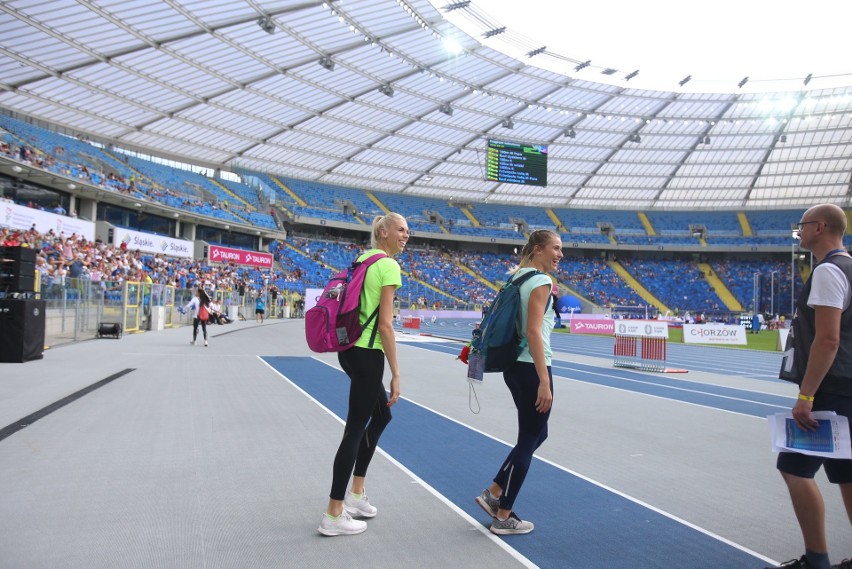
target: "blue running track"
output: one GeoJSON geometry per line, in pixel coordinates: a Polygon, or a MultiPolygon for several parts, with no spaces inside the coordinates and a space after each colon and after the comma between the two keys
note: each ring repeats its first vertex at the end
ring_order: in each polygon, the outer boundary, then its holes
{"type": "MultiPolygon", "coordinates": [[[[554,378],[558,377],[676,400],[697,405],[760,417],[789,410],[795,402],[793,398],[760,392],[702,383],[688,380],[688,376],[660,374],[641,372],[620,368],[605,369],[601,367],[554,359],[552,363],[552,371],[554,378]]],[[[450,342],[444,343],[411,343],[406,345],[422,349],[455,355],[459,352],[459,344],[450,342]]],[[[501,374],[488,374],[485,381],[491,378],[502,383],[501,374]]]]}
{"type": "MultiPolygon", "coordinates": [[[[669,367],[731,375],[777,382],[781,359],[781,352],[770,352],[736,349],[722,347],[669,343],[667,349],[667,362],[669,367]]],[[[600,336],[556,333],[551,336],[551,344],[554,351],[612,359],[614,338],[600,336]]],[[[434,323],[424,322],[421,331],[438,337],[468,342],[475,324],[473,320],[444,320],[434,323]]]]}
{"type": "MultiPolygon", "coordinates": [[[[765,565],[765,559],[595,484],[535,457],[524,487],[520,514],[537,523],[535,531],[529,535],[504,537],[505,542],[540,568],[612,569],[618,567],[672,567],[692,569],[751,569],[765,565]]],[[[474,498],[491,478],[509,450],[507,445],[404,399],[394,407],[394,418],[381,440],[381,448],[463,511],[485,524],[491,520],[474,502],[474,498]]],[[[265,361],[282,375],[341,418],[346,416],[349,380],[344,373],[310,357],[264,357],[265,361]]]]}

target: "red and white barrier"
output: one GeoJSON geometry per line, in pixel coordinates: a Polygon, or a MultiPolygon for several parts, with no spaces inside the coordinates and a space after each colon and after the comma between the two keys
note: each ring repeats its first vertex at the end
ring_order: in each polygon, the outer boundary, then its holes
{"type": "Polygon", "coordinates": [[[419,335],[421,326],[421,317],[417,316],[402,316],[402,323],[403,333],[406,333],[414,335],[419,335]]]}
{"type": "Polygon", "coordinates": [[[668,331],[666,322],[655,321],[629,321],[625,322],[617,321],[615,328],[614,361],[613,366],[637,369],[645,371],[676,373],[684,373],[688,370],[666,368],[668,331]]]}

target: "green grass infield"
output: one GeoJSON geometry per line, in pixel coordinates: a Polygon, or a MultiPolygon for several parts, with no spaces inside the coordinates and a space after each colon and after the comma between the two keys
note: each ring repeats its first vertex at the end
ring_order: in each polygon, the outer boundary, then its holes
{"type": "MultiPolygon", "coordinates": [[[[746,335],[747,345],[709,344],[695,344],[698,345],[710,345],[717,347],[740,349],[747,349],[776,352],[779,332],[776,330],[763,330],[756,334],[752,334],[749,330],[746,330],[746,335]]],[[[668,341],[674,343],[683,343],[683,328],[670,327],[668,331],[668,341]]],[[[553,330],[558,333],[571,333],[567,327],[553,330]]]]}

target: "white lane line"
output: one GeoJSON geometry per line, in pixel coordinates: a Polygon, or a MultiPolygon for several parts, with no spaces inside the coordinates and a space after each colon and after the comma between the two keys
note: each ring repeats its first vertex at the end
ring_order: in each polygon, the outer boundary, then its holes
{"type": "MultiPolygon", "coordinates": [[[[710,537],[773,565],[777,566],[778,562],[746,547],[721,536],[668,512],[597,481],[570,469],[534,454],[534,457],[558,469],[616,495],[648,509],[710,537]]],[[[406,401],[433,413],[457,424],[511,448],[513,445],[496,437],[422,404],[406,398],[406,401]]]]}
{"type": "MultiPolygon", "coordinates": [[[[396,466],[461,517],[470,523],[472,527],[476,529],[487,537],[525,567],[532,569],[538,569],[538,566],[491,532],[480,522],[468,514],[426,482],[386,452],[380,446],[375,450],[396,466]]],[[[305,391],[263,359],[261,356],[256,356],[275,373],[281,377],[310,400],[342,424],[345,425],[345,420],[339,417],[315,398],[305,391]]],[[[313,359],[334,369],[342,372],[342,369],[312,355],[313,359]]],[[[410,403],[415,403],[407,399],[410,403]]]]}
{"type": "MultiPolygon", "coordinates": [[[[789,409],[790,405],[780,405],[762,402],[744,398],[718,394],[697,389],[666,385],[647,380],[643,380],[623,377],[617,375],[594,372],[572,368],[568,366],[559,366],[558,370],[567,370],[590,375],[619,380],[657,387],[667,389],[710,396],[718,398],[749,403],[785,410],[789,409]]],[[[559,377],[575,381],[585,381],[581,379],[560,375],[559,377]]],[[[741,391],[748,391],[748,390],[737,388],[730,388],[724,387],[728,389],[737,389],[741,391]]],[[[593,384],[603,387],[613,387],[597,384],[593,384]]],[[[588,380],[584,383],[591,383],[588,380]]]]}
{"type": "MultiPolygon", "coordinates": [[[[560,470],[670,519],[729,546],[755,557],[760,560],[777,566],[779,562],[666,511],[563,466],[535,454],[534,457],[560,470]]],[[[377,450],[420,483],[430,492],[522,563],[529,567],[537,567],[535,564],[492,534],[477,521],[385,452],[379,446],[377,450]]],[[[512,444],[420,403],[407,398],[401,397],[410,403],[506,446],[512,448],[512,444]]],[[[269,364],[264,361],[267,366],[340,422],[345,424],[345,422],[269,364]]],[[[341,371],[338,367],[313,357],[317,361],[323,363],[336,370],[341,371]]],[[[634,393],[628,390],[613,388],[634,393]]]]}

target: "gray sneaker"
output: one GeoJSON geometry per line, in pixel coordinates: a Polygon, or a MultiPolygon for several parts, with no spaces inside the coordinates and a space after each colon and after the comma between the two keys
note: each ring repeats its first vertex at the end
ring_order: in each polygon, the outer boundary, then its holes
{"type": "Polygon", "coordinates": [[[521,520],[513,511],[507,519],[506,521],[500,520],[496,517],[493,518],[490,528],[491,532],[498,535],[521,534],[527,534],[534,530],[534,524],[530,522],[521,520]]]}
{"type": "Polygon", "coordinates": [[[492,517],[496,517],[499,506],[499,499],[493,498],[489,490],[485,489],[480,495],[475,498],[476,503],[487,513],[492,517]]]}

